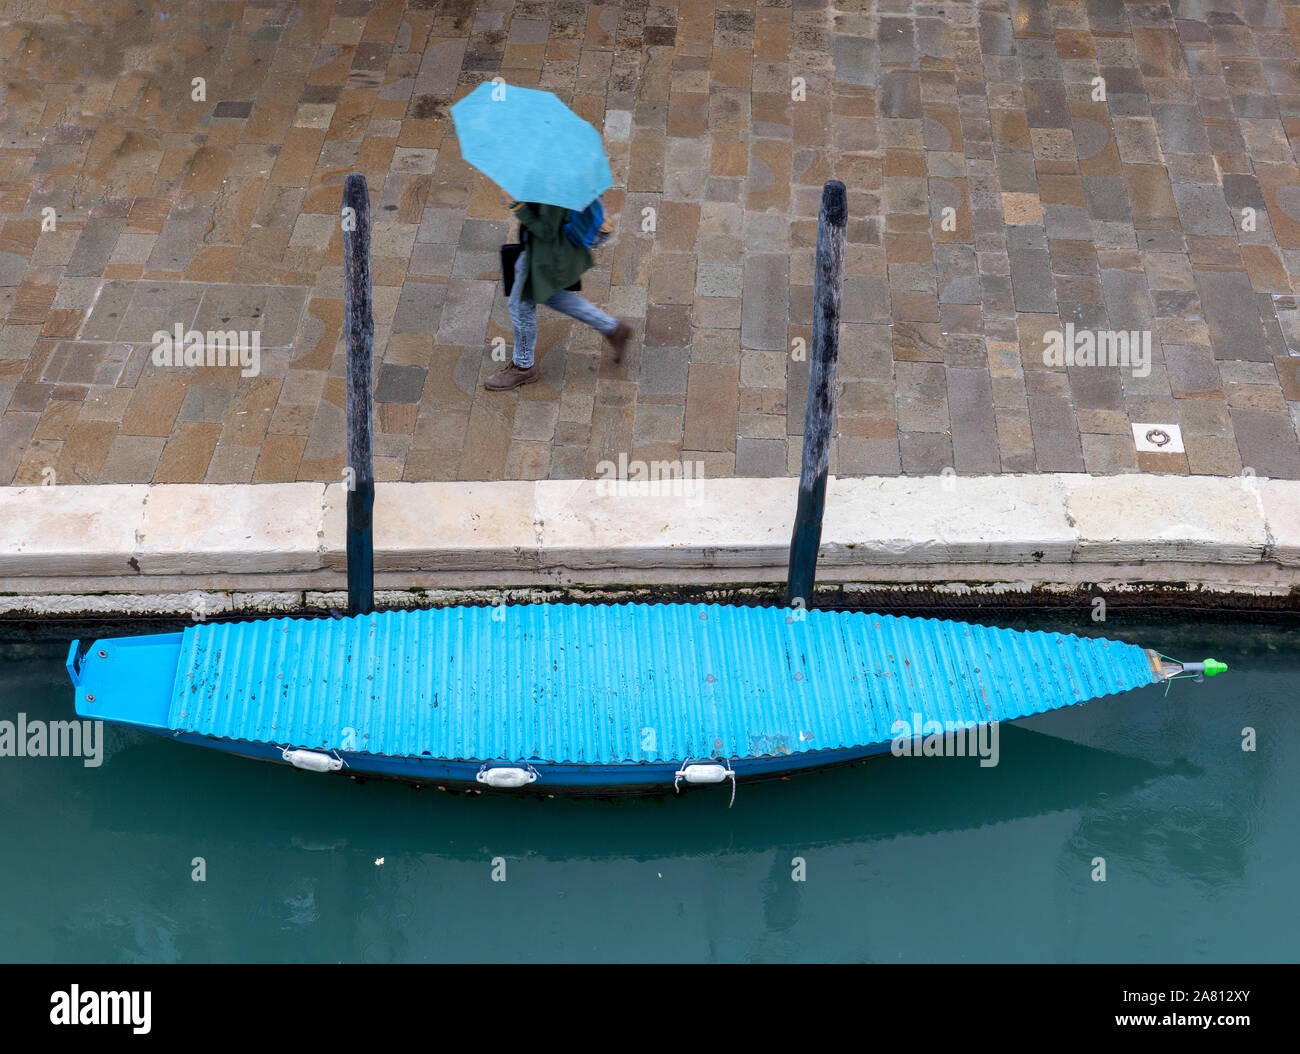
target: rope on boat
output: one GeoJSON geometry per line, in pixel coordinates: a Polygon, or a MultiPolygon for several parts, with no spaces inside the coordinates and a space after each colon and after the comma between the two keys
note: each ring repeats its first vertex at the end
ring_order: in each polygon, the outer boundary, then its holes
{"type": "Polygon", "coordinates": [[[728,759],[724,764],[699,762],[694,762],[688,757],[683,761],[681,769],[675,771],[674,786],[675,794],[679,794],[679,784],[683,778],[689,783],[718,783],[730,778],[732,785],[731,801],[728,806],[729,810],[734,804],[736,792],[736,774],[728,759]]]}

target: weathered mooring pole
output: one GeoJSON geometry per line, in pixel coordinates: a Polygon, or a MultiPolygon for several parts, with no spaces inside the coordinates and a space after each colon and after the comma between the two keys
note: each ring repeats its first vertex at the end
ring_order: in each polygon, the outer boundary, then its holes
{"type": "Polygon", "coordinates": [[[366,614],[373,610],[373,547],[372,520],[374,496],[372,403],[373,315],[370,249],[371,219],[367,181],[362,174],[353,172],[345,178],[341,212],[343,227],[345,332],[346,336],[347,504],[346,545],[349,615],[366,614]]]}
{"type": "Polygon", "coordinates": [[[834,411],[847,218],[846,188],[842,182],[834,180],[824,183],[817,234],[813,324],[799,494],[789,559],[787,606],[809,608],[813,591],[824,509],[834,411]]]}

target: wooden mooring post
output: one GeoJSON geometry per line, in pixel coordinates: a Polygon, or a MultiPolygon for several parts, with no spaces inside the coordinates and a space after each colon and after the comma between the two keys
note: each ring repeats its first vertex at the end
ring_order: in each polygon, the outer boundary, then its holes
{"type": "Polygon", "coordinates": [[[344,328],[347,343],[346,376],[347,461],[345,472],[347,499],[346,547],[349,615],[366,614],[373,610],[373,539],[372,524],[374,493],[372,404],[373,370],[373,310],[370,247],[371,219],[367,181],[362,174],[354,172],[345,177],[341,211],[344,254],[344,328]]]}
{"type": "Polygon", "coordinates": [[[811,605],[823,519],[834,413],[847,217],[846,187],[842,182],[833,180],[824,183],[816,245],[812,342],[809,359],[809,377],[798,501],[790,549],[787,592],[787,606],[806,608],[811,605]]]}

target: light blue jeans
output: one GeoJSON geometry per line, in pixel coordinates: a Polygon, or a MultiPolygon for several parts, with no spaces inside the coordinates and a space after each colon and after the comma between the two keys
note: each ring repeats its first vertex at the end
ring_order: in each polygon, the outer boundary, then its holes
{"type": "MultiPolygon", "coordinates": [[[[521,297],[526,272],[528,249],[518,255],[509,303],[514,335],[513,364],[522,369],[532,368],[534,362],[534,352],[537,335],[536,304],[521,297]]],[[[618,320],[602,311],[584,298],[569,290],[559,290],[544,302],[547,306],[586,324],[608,336],[617,328],[618,320]]]]}

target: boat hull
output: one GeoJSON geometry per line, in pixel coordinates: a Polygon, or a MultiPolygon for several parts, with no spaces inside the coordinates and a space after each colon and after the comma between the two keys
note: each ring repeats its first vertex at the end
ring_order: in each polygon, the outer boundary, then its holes
{"type": "MultiPolygon", "coordinates": [[[[617,794],[653,795],[673,792],[676,774],[682,763],[634,763],[595,765],[531,763],[538,779],[524,788],[496,788],[477,781],[485,762],[426,758],[390,757],[358,753],[338,752],[345,767],[332,773],[303,772],[304,778],[336,776],[389,780],[454,789],[517,795],[521,793],[574,796],[617,794]]],[[[775,779],[861,761],[891,753],[892,744],[887,742],[846,749],[806,752],[798,755],[740,759],[730,762],[738,783],[775,779]]],[[[284,759],[281,748],[271,744],[224,739],[188,733],[171,733],[155,729],[142,729],[168,739],[237,756],[293,767],[284,759]]],[[[485,764],[503,766],[509,763],[498,761],[485,764]]],[[[679,790],[689,784],[678,782],[679,790]]]]}

